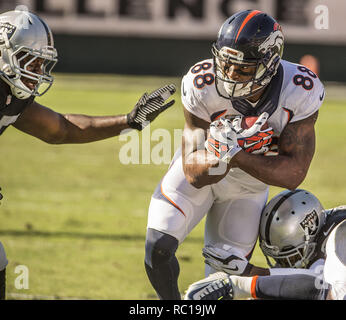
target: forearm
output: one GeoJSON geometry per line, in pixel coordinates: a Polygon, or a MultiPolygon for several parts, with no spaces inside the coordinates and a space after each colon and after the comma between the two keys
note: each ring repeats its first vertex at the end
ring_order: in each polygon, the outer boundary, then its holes
{"type": "Polygon", "coordinates": [[[61,116],[64,118],[65,134],[60,141],[56,143],[85,143],[104,139],[116,136],[120,134],[122,130],[130,128],[128,124],[126,115],[108,116],[91,116],[75,114],[66,114],[61,116]]]}
{"type": "Polygon", "coordinates": [[[292,299],[299,300],[325,300],[328,289],[318,285],[321,279],[311,275],[301,274],[293,274],[291,275],[280,275],[259,277],[252,280],[252,286],[256,298],[263,299],[275,299],[288,300],[292,299]]]}
{"type": "Polygon", "coordinates": [[[284,155],[272,156],[267,156],[250,154],[243,151],[237,153],[231,162],[232,167],[237,167],[241,169],[257,179],[269,185],[290,189],[294,189],[299,186],[304,179],[308,168],[306,168],[302,165],[293,157],[284,155]]]}
{"type": "Polygon", "coordinates": [[[96,141],[116,136],[122,133],[124,129],[134,128],[141,131],[145,125],[152,121],[162,112],[173,104],[174,100],[164,104],[168,96],[174,93],[175,89],[174,85],[169,85],[154,91],[150,95],[144,94],[130,113],[126,115],[106,116],[92,116],[76,114],[61,114],[41,105],[35,101],[25,109],[17,120],[13,125],[18,129],[45,142],[52,144],[77,143],[84,143],[96,141]]]}
{"type": "Polygon", "coordinates": [[[190,184],[197,188],[201,188],[207,185],[215,184],[225,177],[230,170],[230,166],[223,162],[218,159],[204,150],[198,150],[188,155],[183,161],[184,172],[187,179],[190,184]]]}

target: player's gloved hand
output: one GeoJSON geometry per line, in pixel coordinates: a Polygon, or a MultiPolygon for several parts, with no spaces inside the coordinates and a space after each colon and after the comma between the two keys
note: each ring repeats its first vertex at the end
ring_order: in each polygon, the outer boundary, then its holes
{"type": "Polygon", "coordinates": [[[172,95],[176,92],[176,88],[174,84],[170,84],[156,90],[150,93],[144,93],[137,103],[134,108],[127,116],[127,121],[130,127],[141,131],[148,123],[153,121],[159,114],[167,109],[172,106],[175,102],[175,100],[171,100],[171,101],[165,104],[165,101],[172,95]]]}
{"type": "Polygon", "coordinates": [[[3,196],[1,192],[1,186],[0,188],[0,202],[3,198],[3,196]]]}
{"type": "Polygon", "coordinates": [[[223,272],[218,272],[210,275],[206,278],[196,282],[190,285],[185,293],[184,300],[233,300],[233,289],[231,280],[229,275],[223,272]]]}
{"type": "Polygon", "coordinates": [[[189,286],[183,300],[239,300],[252,298],[252,277],[248,277],[233,275],[229,275],[223,272],[217,272],[210,275],[206,278],[201,280],[194,283],[189,286]]]}
{"type": "Polygon", "coordinates": [[[233,156],[237,153],[242,150],[238,143],[237,139],[237,135],[233,128],[230,120],[222,118],[211,123],[210,128],[209,136],[205,142],[205,147],[208,152],[214,155],[222,161],[228,163],[229,163],[233,156]]]}
{"type": "Polygon", "coordinates": [[[243,129],[241,126],[243,116],[238,116],[232,121],[232,125],[237,135],[238,141],[239,146],[245,151],[249,153],[258,154],[262,154],[266,153],[269,149],[272,141],[272,136],[274,132],[271,126],[263,130],[262,127],[269,117],[269,113],[265,112],[260,115],[255,123],[251,127],[247,129],[243,129]]]}
{"type": "Polygon", "coordinates": [[[231,275],[247,275],[249,272],[252,266],[239,250],[230,246],[226,244],[218,243],[214,245],[207,245],[203,248],[202,253],[205,259],[205,263],[207,264],[216,270],[225,272],[231,275]]]}

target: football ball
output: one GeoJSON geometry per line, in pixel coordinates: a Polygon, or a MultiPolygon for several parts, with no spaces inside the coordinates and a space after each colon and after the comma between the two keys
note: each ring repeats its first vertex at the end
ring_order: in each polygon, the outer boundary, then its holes
{"type": "MultiPolygon", "coordinates": [[[[242,129],[247,129],[253,126],[256,121],[257,121],[258,117],[256,116],[244,116],[242,119],[241,125],[242,129]]],[[[265,130],[265,129],[269,128],[268,123],[266,122],[262,125],[261,130],[265,130]]]]}

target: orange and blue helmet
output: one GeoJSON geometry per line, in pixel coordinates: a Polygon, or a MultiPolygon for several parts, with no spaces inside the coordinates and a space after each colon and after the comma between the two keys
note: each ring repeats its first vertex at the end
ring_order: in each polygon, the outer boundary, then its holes
{"type": "Polygon", "coordinates": [[[263,12],[256,10],[245,10],[237,13],[228,18],[220,28],[216,42],[212,45],[212,51],[214,58],[214,64],[216,79],[216,87],[219,94],[224,97],[234,99],[238,98],[242,99],[250,97],[264,88],[271,80],[276,73],[283,53],[284,42],[284,38],[281,27],[274,18],[263,12]],[[230,78],[227,69],[236,67],[240,75],[239,79],[230,78]],[[248,70],[252,71],[250,73],[246,72],[248,70]]]}

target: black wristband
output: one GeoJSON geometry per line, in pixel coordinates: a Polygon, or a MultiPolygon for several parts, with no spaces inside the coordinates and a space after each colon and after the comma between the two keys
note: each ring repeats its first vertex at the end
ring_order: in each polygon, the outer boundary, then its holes
{"type": "Polygon", "coordinates": [[[131,119],[131,113],[128,113],[127,116],[127,122],[130,127],[139,131],[141,131],[143,128],[142,124],[140,124],[136,122],[131,119]]]}

